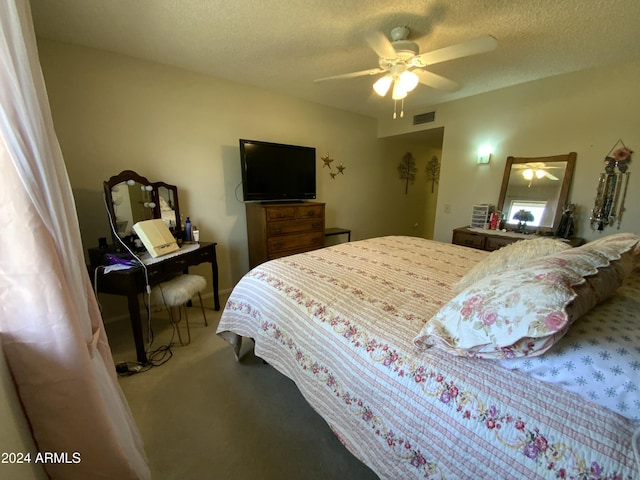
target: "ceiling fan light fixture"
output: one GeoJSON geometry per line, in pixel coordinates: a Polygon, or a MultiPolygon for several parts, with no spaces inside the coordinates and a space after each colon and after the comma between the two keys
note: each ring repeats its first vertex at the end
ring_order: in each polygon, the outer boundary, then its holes
{"type": "Polygon", "coordinates": [[[534,175],[534,171],[531,169],[526,169],[522,171],[522,176],[527,180],[532,180],[534,175]]]}
{"type": "Polygon", "coordinates": [[[546,174],[545,170],[541,169],[537,169],[535,172],[535,174],[538,179],[542,179],[546,174]]]}
{"type": "Polygon", "coordinates": [[[396,80],[394,84],[393,90],[392,93],[392,99],[395,100],[399,100],[403,99],[407,96],[407,92],[403,87],[400,81],[396,80]]]}
{"type": "Polygon", "coordinates": [[[402,88],[405,92],[409,92],[416,88],[419,82],[419,78],[418,78],[417,74],[411,71],[407,70],[402,73],[399,77],[398,82],[401,84],[402,88]]]}
{"type": "Polygon", "coordinates": [[[374,91],[380,96],[383,97],[387,94],[392,82],[392,76],[386,75],[376,81],[373,86],[374,91]]]}

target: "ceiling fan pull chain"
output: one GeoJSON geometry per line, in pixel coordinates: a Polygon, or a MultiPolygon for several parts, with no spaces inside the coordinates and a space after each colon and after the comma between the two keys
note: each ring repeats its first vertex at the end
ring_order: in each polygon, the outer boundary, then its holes
{"type": "Polygon", "coordinates": [[[403,118],[404,114],[404,97],[401,101],[401,109],[400,118],[403,118]]]}
{"type": "Polygon", "coordinates": [[[397,108],[397,100],[394,100],[394,106],[393,119],[395,120],[397,117],[397,112],[396,114],[397,108]]]}

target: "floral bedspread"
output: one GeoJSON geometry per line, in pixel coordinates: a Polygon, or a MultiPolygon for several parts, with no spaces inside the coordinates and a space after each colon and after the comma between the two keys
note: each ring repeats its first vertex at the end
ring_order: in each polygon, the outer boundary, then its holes
{"type": "Polygon", "coordinates": [[[434,349],[425,354],[416,352],[411,342],[424,323],[454,296],[449,287],[488,253],[476,250],[412,237],[384,237],[343,244],[269,262],[250,271],[232,291],[218,327],[218,334],[236,346],[241,336],[255,339],[255,353],[295,382],[307,400],[326,421],[347,448],[384,479],[436,478],[440,479],[501,478],[635,479],[640,476],[632,444],[635,425],[629,420],[549,383],[539,382],[518,371],[507,370],[495,361],[455,357],[434,349]]]}

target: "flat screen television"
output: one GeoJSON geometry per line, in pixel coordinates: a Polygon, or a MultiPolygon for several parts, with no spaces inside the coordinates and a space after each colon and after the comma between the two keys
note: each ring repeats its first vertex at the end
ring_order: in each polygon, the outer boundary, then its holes
{"type": "Polygon", "coordinates": [[[242,174],[243,198],[245,202],[269,201],[304,200],[316,198],[316,150],[312,147],[290,145],[243,139],[239,139],[242,174]]]}

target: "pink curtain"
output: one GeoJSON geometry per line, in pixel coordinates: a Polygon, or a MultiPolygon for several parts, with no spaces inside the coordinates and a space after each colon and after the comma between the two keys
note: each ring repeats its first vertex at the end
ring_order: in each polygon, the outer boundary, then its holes
{"type": "Polygon", "coordinates": [[[0,343],[39,451],[65,454],[66,462],[53,462],[44,465],[51,478],[78,479],[150,479],[148,464],[137,428],[117,380],[108,343],[86,269],[72,192],[54,129],[38,56],[28,0],[0,0],[0,222],[0,343]]]}

